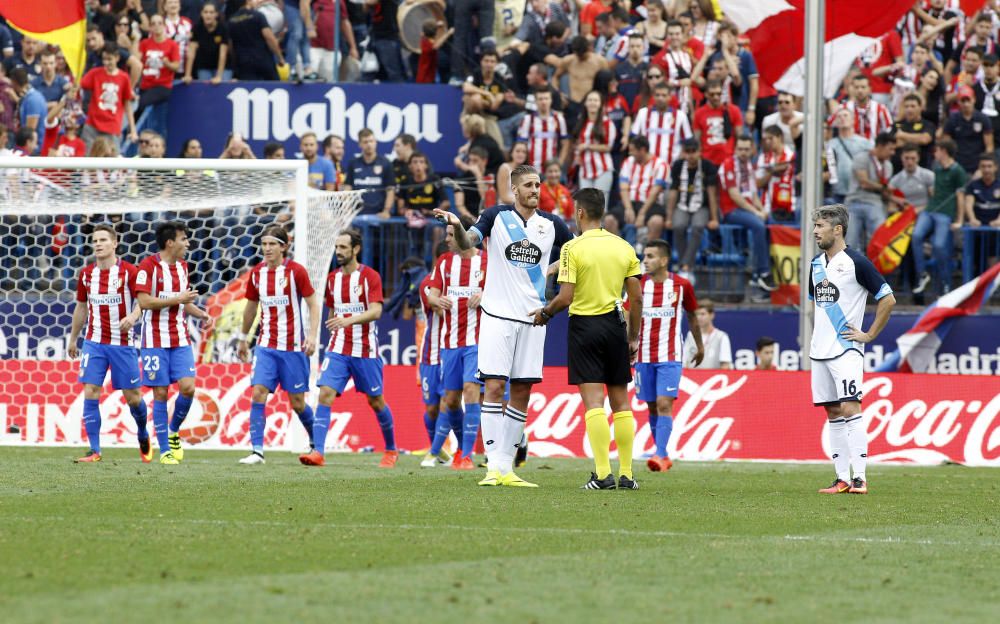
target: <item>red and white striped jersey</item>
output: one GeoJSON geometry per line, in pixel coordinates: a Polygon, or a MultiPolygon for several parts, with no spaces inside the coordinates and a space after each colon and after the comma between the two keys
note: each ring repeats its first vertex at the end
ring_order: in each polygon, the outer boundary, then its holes
{"type": "MultiPolygon", "coordinates": [[[[187,291],[190,287],[187,263],[183,260],[168,264],[158,253],[146,258],[140,263],[136,280],[136,293],[144,292],[157,299],[165,299],[174,297],[187,291]]],[[[141,347],[146,348],[172,348],[190,345],[187,324],[187,318],[182,305],[176,305],[172,307],[143,311],[141,347]]]]}
{"type": "Polygon", "coordinates": [[[680,156],[681,146],[683,141],[693,136],[688,116],[682,111],[669,108],[662,112],[654,107],[646,107],[638,111],[631,129],[631,134],[647,136],[650,146],[650,153],[654,156],[667,163],[671,163],[680,156]]]}
{"type": "MultiPolygon", "coordinates": [[[[327,279],[326,305],[335,317],[349,318],[367,312],[371,304],[383,302],[382,282],[379,273],[370,267],[360,264],[355,272],[345,273],[341,267],[330,272],[327,279]]],[[[328,345],[327,351],[352,357],[365,358],[379,357],[378,350],[377,325],[375,321],[354,325],[332,331],[328,345]]]]}
{"type": "Polygon", "coordinates": [[[451,309],[443,313],[443,331],[441,335],[441,347],[448,349],[472,346],[478,344],[481,308],[470,308],[469,301],[471,297],[477,295],[481,297],[485,281],[487,266],[487,258],[484,253],[478,252],[474,256],[467,258],[455,253],[448,253],[441,256],[433,271],[431,287],[439,289],[442,295],[448,297],[452,302],[451,309]]]}
{"type": "Polygon", "coordinates": [[[88,317],[85,339],[92,342],[108,345],[129,346],[131,331],[123,332],[120,328],[120,323],[132,310],[135,301],[137,268],[132,264],[119,260],[108,269],[101,270],[95,262],[82,269],[78,277],[76,301],[87,303],[88,317]]]}
{"type": "Polygon", "coordinates": [[[261,313],[260,329],[257,346],[283,351],[297,351],[302,349],[304,327],[301,305],[302,298],[311,296],[314,292],[305,267],[291,260],[285,260],[276,267],[269,267],[266,262],[258,265],[252,270],[246,289],[246,299],[260,303],[261,313]]]}
{"type": "Polygon", "coordinates": [[[623,162],[620,172],[620,183],[629,185],[629,198],[634,202],[646,202],[654,185],[658,185],[662,188],[666,188],[667,184],[668,169],[666,163],[651,155],[645,164],[640,165],[634,157],[630,156],[623,162]]]}
{"type": "Polygon", "coordinates": [[[720,208],[723,216],[727,215],[738,207],[728,193],[728,189],[736,188],[739,194],[752,203],[752,199],[757,195],[757,188],[755,178],[755,165],[752,160],[744,162],[734,155],[723,162],[718,173],[720,181],[720,208]]]}
{"type": "Polygon", "coordinates": [[[695,61],[687,49],[676,51],[667,48],[663,54],[663,61],[666,72],[666,83],[678,89],[677,96],[682,108],[690,108],[692,101],[692,90],[690,86],[683,87],[679,84],[680,80],[691,77],[695,61]]]}
{"type": "Polygon", "coordinates": [[[185,62],[187,45],[191,39],[193,30],[193,24],[187,17],[180,15],[175,20],[164,16],[165,33],[167,37],[177,42],[180,53],[180,68],[186,67],[185,62]]]}
{"type": "Polygon", "coordinates": [[[638,363],[661,363],[679,361],[683,359],[681,324],[681,310],[693,313],[697,307],[694,291],[689,281],[673,273],[669,273],[665,282],[657,283],[648,275],[644,275],[640,283],[643,295],[642,321],[639,346],[638,363]]]}
{"type": "Polygon", "coordinates": [[[535,113],[527,115],[523,118],[518,131],[518,141],[526,143],[528,148],[528,163],[540,171],[544,170],[544,163],[548,160],[557,158],[559,154],[560,141],[569,138],[566,121],[563,114],[557,111],[552,111],[548,117],[543,117],[535,113]]]}
{"type": "Polygon", "coordinates": [[[795,159],[795,151],[787,146],[783,146],[782,152],[778,154],[763,150],[758,156],[756,167],[756,175],[758,179],[764,179],[768,168],[774,164],[787,162],[792,164],[780,176],[772,173],[767,186],[762,190],[761,197],[762,205],[768,213],[793,210],[794,195],[795,159]]]}
{"type": "MultiPolygon", "coordinates": [[[[604,173],[613,169],[613,161],[610,152],[583,151],[580,155],[580,174],[581,178],[593,179],[598,177],[604,173]]],[[[603,122],[604,132],[604,140],[599,144],[613,146],[617,138],[617,131],[614,123],[606,117],[603,122]]],[[[579,141],[581,145],[589,145],[597,143],[593,138],[594,123],[588,118],[580,134],[579,141]]]]}
{"type": "MultiPolygon", "coordinates": [[[[888,109],[883,105],[873,100],[869,100],[868,106],[860,109],[853,100],[846,100],[841,106],[852,112],[855,118],[855,132],[862,137],[874,142],[877,135],[882,132],[892,131],[893,126],[893,119],[888,109]]],[[[828,125],[832,125],[836,112],[829,118],[828,125]]]]}
{"type": "Polygon", "coordinates": [[[421,282],[419,287],[421,306],[426,320],[419,363],[429,365],[440,365],[440,347],[444,318],[434,310],[429,302],[428,295],[433,283],[432,278],[434,274],[428,273],[421,282]]]}

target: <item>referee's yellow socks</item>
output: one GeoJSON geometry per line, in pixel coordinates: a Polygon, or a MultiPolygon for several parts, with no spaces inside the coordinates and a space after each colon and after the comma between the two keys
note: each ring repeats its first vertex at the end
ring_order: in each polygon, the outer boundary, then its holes
{"type": "Polygon", "coordinates": [[[631,411],[621,411],[613,414],[614,424],[614,434],[616,445],[618,450],[620,467],[620,476],[625,476],[631,479],[633,475],[632,467],[633,447],[635,432],[635,422],[631,411]]]}
{"type": "Polygon", "coordinates": [[[598,478],[603,479],[611,473],[610,458],[610,452],[611,432],[606,413],[603,408],[596,408],[586,411],[585,416],[586,430],[595,460],[595,471],[598,478]]]}

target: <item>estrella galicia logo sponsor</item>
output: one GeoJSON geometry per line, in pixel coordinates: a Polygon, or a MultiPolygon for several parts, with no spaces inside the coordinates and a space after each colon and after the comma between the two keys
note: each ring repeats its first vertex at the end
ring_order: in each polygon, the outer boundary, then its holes
{"type": "Polygon", "coordinates": [[[540,248],[526,238],[519,241],[516,241],[507,246],[505,250],[505,255],[510,263],[519,268],[526,269],[540,265],[542,253],[540,248]]]}
{"type": "Polygon", "coordinates": [[[825,279],[815,286],[814,293],[815,300],[818,306],[823,307],[829,307],[835,304],[839,301],[840,293],[836,285],[831,282],[827,279],[825,279]]]}

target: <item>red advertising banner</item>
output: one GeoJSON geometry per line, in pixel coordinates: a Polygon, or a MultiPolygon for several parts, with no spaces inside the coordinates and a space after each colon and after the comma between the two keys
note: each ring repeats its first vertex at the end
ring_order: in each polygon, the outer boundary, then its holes
{"type": "MultiPolygon", "coordinates": [[[[823,410],[812,406],[809,373],[772,371],[686,371],[675,407],[670,452],[674,458],[693,460],[759,460],[826,461],[829,455],[823,410]]],[[[993,377],[887,374],[868,374],[864,386],[870,460],[932,464],[950,461],[974,465],[1000,466],[1000,379],[993,377]]],[[[82,387],[74,381],[78,363],[0,360],[0,444],[83,445],[82,387]]],[[[250,403],[249,366],[240,364],[200,364],[197,400],[181,432],[189,444],[209,449],[247,448],[250,403]]],[[[591,456],[585,433],[582,404],[575,388],[567,383],[566,368],[550,367],[545,370],[545,382],[536,385],[530,401],[528,426],[532,455],[552,457],[591,456]]],[[[414,367],[385,366],[385,387],[392,390],[386,397],[395,417],[398,444],[405,449],[422,449],[428,445],[422,421],[423,408],[414,367]]],[[[334,402],[329,446],[346,451],[382,446],[379,427],[363,396],[349,388],[346,394],[334,402]]],[[[269,401],[266,443],[270,449],[301,450],[306,444],[306,434],[282,394],[269,401]]],[[[121,394],[108,389],[101,402],[103,419],[102,444],[134,446],[134,424],[121,394]]],[[[638,422],[636,455],[653,451],[645,404],[633,399],[633,410],[638,422]]]]}

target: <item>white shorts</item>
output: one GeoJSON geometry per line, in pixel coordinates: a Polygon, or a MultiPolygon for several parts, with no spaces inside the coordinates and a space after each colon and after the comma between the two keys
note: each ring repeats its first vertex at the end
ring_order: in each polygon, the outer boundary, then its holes
{"type": "Polygon", "coordinates": [[[811,375],[811,381],[813,401],[816,406],[823,405],[836,404],[849,401],[861,401],[864,364],[863,355],[854,349],[850,349],[837,358],[828,360],[812,360],[811,375]]]}
{"type": "Polygon", "coordinates": [[[507,379],[513,382],[537,383],[542,380],[543,363],[546,328],[494,317],[483,312],[480,321],[478,360],[479,378],[483,380],[491,378],[507,379]]]}

